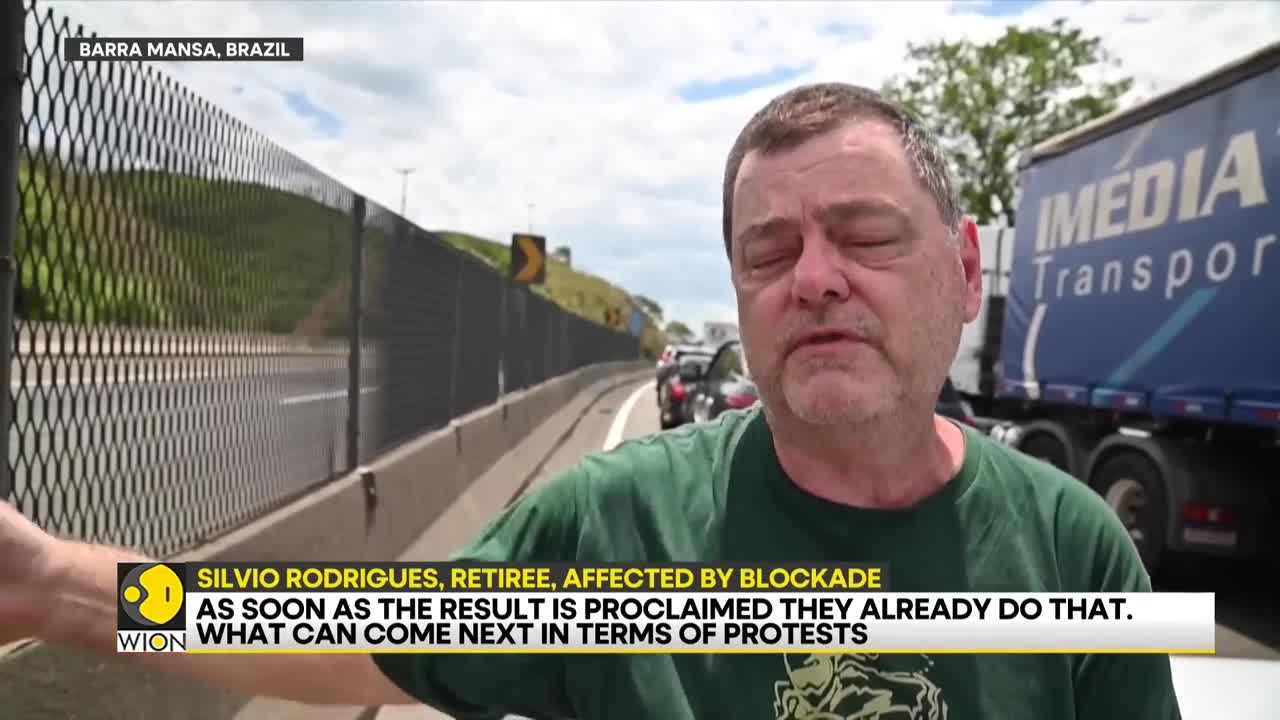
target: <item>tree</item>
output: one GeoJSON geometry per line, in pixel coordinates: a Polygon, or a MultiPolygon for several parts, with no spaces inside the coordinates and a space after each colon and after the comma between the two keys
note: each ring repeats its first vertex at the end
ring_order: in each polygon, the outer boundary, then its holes
{"type": "Polygon", "coordinates": [[[663,309],[657,302],[643,295],[635,295],[634,300],[657,321],[660,322],[663,318],[663,309]]]}
{"type": "Polygon", "coordinates": [[[1002,219],[1014,226],[1018,153],[1050,137],[1117,109],[1119,99],[1133,86],[1133,78],[1108,79],[1102,76],[1111,68],[1119,68],[1119,61],[1094,38],[1058,19],[1046,27],[1023,29],[1011,25],[1000,37],[983,45],[966,40],[908,44],[907,60],[917,64],[914,72],[889,79],[883,92],[919,116],[938,136],[947,149],[964,207],[981,225],[1002,219]]]}
{"type": "Polygon", "coordinates": [[[567,246],[557,246],[552,253],[552,257],[569,266],[572,266],[571,255],[571,249],[567,246]]]}
{"type": "Polygon", "coordinates": [[[671,320],[665,327],[665,333],[671,338],[677,342],[684,342],[694,337],[693,331],[685,324],[677,320],[671,320]]]}

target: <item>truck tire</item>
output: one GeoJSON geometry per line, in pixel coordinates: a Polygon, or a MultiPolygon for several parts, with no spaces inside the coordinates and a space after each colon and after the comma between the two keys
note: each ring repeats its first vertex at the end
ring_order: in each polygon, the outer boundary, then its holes
{"type": "Polygon", "coordinates": [[[1158,467],[1140,452],[1124,451],[1110,456],[1094,472],[1090,485],[1107,503],[1126,527],[1149,574],[1155,575],[1164,550],[1167,518],[1165,482],[1158,467]]]}
{"type": "Polygon", "coordinates": [[[1019,446],[1020,451],[1030,456],[1044,461],[1065,472],[1071,473],[1073,469],[1068,462],[1068,451],[1062,442],[1048,432],[1035,432],[1022,440],[1019,446]]]}

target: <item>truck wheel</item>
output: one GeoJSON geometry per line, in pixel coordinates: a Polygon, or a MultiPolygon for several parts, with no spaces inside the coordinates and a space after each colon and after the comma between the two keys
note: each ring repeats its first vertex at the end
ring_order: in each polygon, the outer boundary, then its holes
{"type": "Polygon", "coordinates": [[[1159,470],[1143,455],[1133,452],[1123,452],[1110,457],[1095,472],[1091,485],[1119,517],[1129,533],[1149,574],[1154,575],[1164,548],[1167,519],[1164,483],[1159,470]]]}
{"type": "Polygon", "coordinates": [[[1060,470],[1070,473],[1071,469],[1068,462],[1067,449],[1057,438],[1047,432],[1037,432],[1021,442],[1019,448],[1023,453],[1046,462],[1060,470]]]}

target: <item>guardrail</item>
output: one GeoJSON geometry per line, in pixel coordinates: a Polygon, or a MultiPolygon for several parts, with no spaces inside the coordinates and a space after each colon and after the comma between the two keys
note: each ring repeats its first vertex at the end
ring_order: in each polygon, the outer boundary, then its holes
{"type": "Polygon", "coordinates": [[[0,54],[6,84],[0,102],[0,172],[13,183],[0,201],[0,255],[14,263],[0,268],[0,312],[13,333],[0,363],[9,390],[0,438],[0,495],[50,531],[165,556],[197,546],[354,469],[357,465],[514,391],[589,365],[640,357],[637,339],[570,314],[319,170],[150,66],[119,62],[68,63],[62,59],[62,39],[87,33],[33,0],[9,4],[0,54]]]}

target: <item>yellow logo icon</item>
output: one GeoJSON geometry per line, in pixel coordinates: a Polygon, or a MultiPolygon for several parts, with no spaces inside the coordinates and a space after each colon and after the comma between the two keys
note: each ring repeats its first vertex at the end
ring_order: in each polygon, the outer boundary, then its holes
{"type": "Polygon", "coordinates": [[[121,591],[122,608],[130,618],[142,625],[162,626],[170,622],[180,611],[183,606],[184,591],[181,578],[167,564],[139,565],[129,572],[122,584],[121,591]]]}

